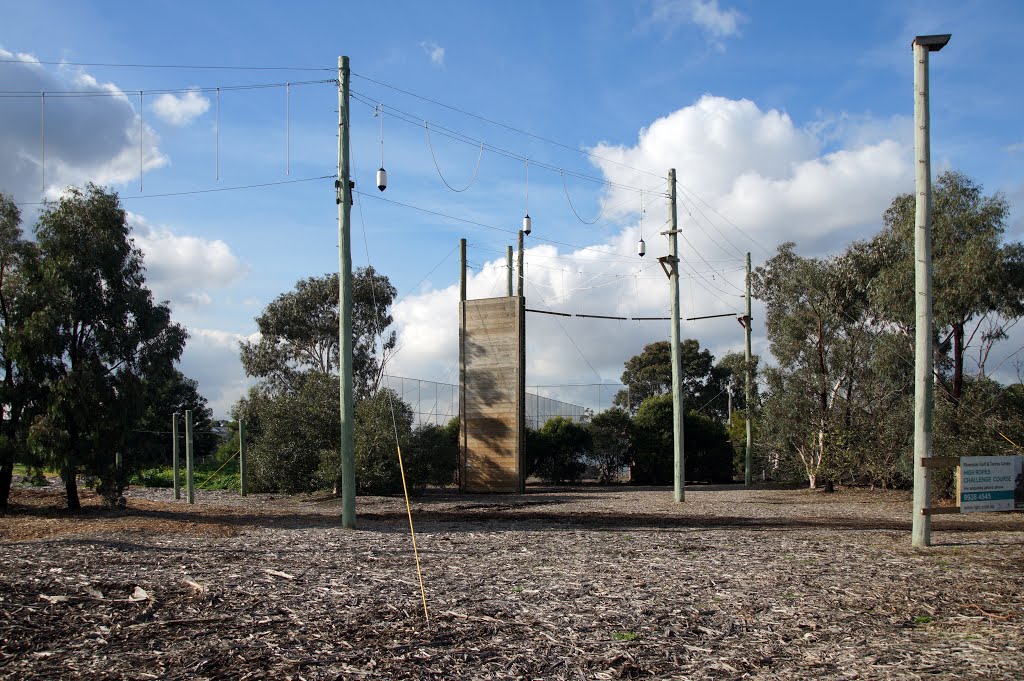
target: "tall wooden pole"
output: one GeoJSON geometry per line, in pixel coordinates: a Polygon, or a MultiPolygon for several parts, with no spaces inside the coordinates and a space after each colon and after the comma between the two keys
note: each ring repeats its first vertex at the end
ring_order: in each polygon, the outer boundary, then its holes
{"type": "Polygon", "coordinates": [[[459,476],[460,489],[464,491],[466,487],[468,434],[466,419],[466,373],[465,340],[467,287],[466,282],[466,239],[462,238],[459,243],[460,251],[460,291],[459,314],[459,418],[460,457],[459,476]]]}
{"type": "Polygon", "coordinates": [[[193,413],[190,409],[185,411],[185,427],[186,431],[185,436],[186,466],[186,487],[187,501],[190,505],[195,503],[194,472],[193,420],[193,413]]]}
{"type": "Polygon", "coordinates": [[[246,441],[245,424],[243,419],[239,419],[238,425],[239,437],[239,462],[240,484],[240,496],[247,496],[247,460],[246,441]]]}
{"type": "Polygon", "coordinates": [[[683,423],[684,411],[682,388],[682,372],[680,352],[680,316],[678,234],[676,187],[676,170],[671,168],[668,175],[669,187],[669,196],[670,228],[667,233],[669,238],[670,275],[671,327],[671,353],[673,409],[674,501],[680,503],[685,501],[685,468],[683,423]]]}
{"type": "Polygon", "coordinates": [[[524,295],[524,233],[521,229],[518,233],[518,271],[517,294],[521,299],[524,295]]]}
{"type": "Polygon", "coordinates": [[[511,297],[513,294],[513,250],[512,246],[507,246],[506,257],[507,277],[506,296],[511,297]]]}
{"type": "Polygon", "coordinates": [[[174,497],[176,500],[180,499],[180,469],[179,450],[178,413],[172,414],[172,453],[173,483],[174,497]]]}
{"type": "Polygon", "coordinates": [[[346,55],[338,58],[338,168],[337,197],[339,228],[339,316],[340,434],[342,515],[342,528],[352,529],[356,527],[353,382],[352,365],[352,300],[351,199],[349,147],[349,80],[350,76],[349,59],[346,55]]]}
{"type": "Polygon", "coordinates": [[[915,412],[914,451],[914,477],[912,543],[913,547],[926,547],[931,545],[931,517],[925,514],[931,505],[931,473],[924,460],[933,455],[933,366],[932,343],[933,327],[932,288],[931,205],[929,82],[929,53],[941,49],[949,40],[949,35],[939,36],[918,36],[913,40],[916,192],[915,243],[915,412]]]}
{"type": "Polygon", "coordinates": [[[751,363],[752,359],[751,342],[752,327],[751,306],[751,256],[749,251],[746,255],[745,332],[745,405],[746,419],[745,482],[745,486],[750,487],[752,483],[752,464],[753,442],[752,417],[752,370],[751,363]]]}

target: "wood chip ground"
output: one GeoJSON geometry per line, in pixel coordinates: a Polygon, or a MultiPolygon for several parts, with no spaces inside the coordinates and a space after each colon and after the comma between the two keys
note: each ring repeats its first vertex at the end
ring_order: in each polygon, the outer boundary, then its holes
{"type": "Polygon", "coordinates": [[[1024,514],[937,517],[933,549],[910,549],[910,499],[906,493],[841,490],[832,495],[806,490],[691,487],[684,505],[673,504],[669,490],[622,487],[532,488],[526,496],[481,496],[431,490],[412,504],[430,615],[425,623],[403,501],[391,498],[359,498],[359,531],[341,530],[337,499],[200,492],[195,507],[173,499],[169,490],[130,489],[127,511],[105,512],[91,496],[78,516],[59,511],[62,490],[15,488],[11,512],[0,520],[0,677],[15,679],[326,679],[330,678],[601,679],[633,678],[754,679],[1024,678],[1024,514]]]}

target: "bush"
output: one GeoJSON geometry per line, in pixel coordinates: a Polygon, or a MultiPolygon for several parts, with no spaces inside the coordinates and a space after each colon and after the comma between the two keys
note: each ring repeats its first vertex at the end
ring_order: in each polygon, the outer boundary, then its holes
{"type": "MultiPolygon", "coordinates": [[[[673,405],[671,395],[648,397],[641,405],[634,420],[637,431],[637,446],[631,469],[631,480],[636,483],[662,485],[672,483],[674,478],[673,431],[673,405]]],[[[733,452],[725,427],[716,420],[690,411],[684,418],[685,475],[688,481],[722,483],[732,481],[733,452]]]]}
{"type": "Polygon", "coordinates": [[[419,427],[413,431],[406,460],[406,474],[410,487],[419,489],[426,485],[445,486],[453,484],[458,464],[459,449],[457,443],[457,430],[454,440],[448,427],[427,424],[419,427]]]}
{"type": "MultiPolygon", "coordinates": [[[[402,483],[396,448],[396,433],[403,452],[410,452],[409,444],[412,437],[413,414],[411,406],[400,399],[395,391],[385,388],[357,403],[355,411],[355,459],[357,492],[361,494],[378,495],[396,494],[402,492],[402,483]]],[[[420,465],[410,465],[410,469],[419,469],[420,465]]],[[[410,464],[416,456],[410,458],[410,464]]]]}
{"type": "Polygon", "coordinates": [[[580,425],[565,417],[557,417],[550,419],[539,431],[528,431],[526,440],[528,469],[531,475],[536,475],[547,482],[558,484],[578,481],[585,469],[584,460],[589,453],[591,446],[590,434],[584,426],[580,425]]]}
{"type": "Polygon", "coordinates": [[[592,444],[590,454],[598,469],[599,482],[607,484],[616,480],[622,468],[627,466],[633,454],[635,446],[634,426],[627,412],[617,407],[594,416],[587,427],[590,433],[592,444]]]}
{"type": "Polygon", "coordinates": [[[137,485],[152,488],[166,488],[173,487],[173,470],[170,468],[151,468],[140,471],[133,476],[130,481],[132,485],[137,485]]]}

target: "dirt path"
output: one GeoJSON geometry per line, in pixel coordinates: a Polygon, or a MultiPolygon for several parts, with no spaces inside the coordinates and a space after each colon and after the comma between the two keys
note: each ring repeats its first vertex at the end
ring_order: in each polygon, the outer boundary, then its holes
{"type": "Polygon", "coordinates": [[[522,498],[430,493],[413,504],[431,621],[425,625],[402,500],[361,497],[359,532],[340,530],[336,499],[257,496],[242,500],[225,493],[202,493],[194,508],[172,500],[169,490],[132,490],[128,512],[109,514],[87,502],[85,514],[71,518],[49,507],[60,504],[59,490],[16,490],[14,511],[0,522],[0,676],[11,678],[567,678],[1024,678],[1024,515],[941,516],[935,520],[935,547],[922,553],[909,548],[910,499],[906,494],[843,490],[831,496],[802,490],[689,489],[685,506],[674,505],[667,490],[620,488],[537,489],[522,498]]]}

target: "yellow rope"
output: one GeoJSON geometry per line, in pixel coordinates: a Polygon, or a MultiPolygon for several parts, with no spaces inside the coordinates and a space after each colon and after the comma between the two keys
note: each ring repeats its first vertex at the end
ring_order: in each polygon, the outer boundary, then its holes
{"type": "Polygon", "coordinates": [[[424,611],[426,622],[429,626],[429,614],[421,570],[411,509],[404,471],[403,461],[400,446],[396,440],[396,446],[398,453],[398,457],[406,506],[414,552],[417,573],[421,594],[422,603],[424,611]]]}
{"type": "Polygon", "coordinates": [[[1019,445],[1004,434],[1001,431],[997,430],[997,433],[1017,449],[1020,450],[1024,449],[1019,445]]]}
{"type": "Polygon", "coordinates": [[[213,479],[218,473],[240,453],[240,449],[227,460],[221,466],[202,483],[196,489],[200,489],[213,479]]]}

